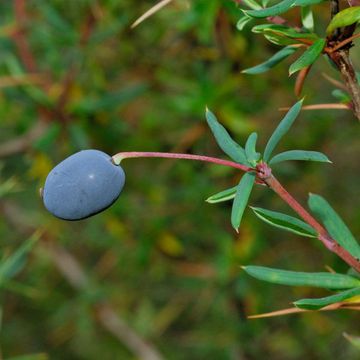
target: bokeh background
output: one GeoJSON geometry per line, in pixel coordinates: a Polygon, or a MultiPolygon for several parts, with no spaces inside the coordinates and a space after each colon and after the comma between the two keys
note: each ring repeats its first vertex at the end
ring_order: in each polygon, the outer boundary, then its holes
{"type": "MultiPolygon", "coordinates": [[[[32,359],[280,359],[357,359],[355,350],[343,337],[343,332],[359,333],[359,314],[344,311],[312,313],[248,321],[248,315],[291,307],[292,300],[326,294],[320,290],[274,286],[248,277],[239,266],[248,264],[261,265],[301,271],[323,271],[325,264],[339,271],[346,271],[346,266],[313,240],[274,230],[247,211],[239,235],[230,226],[231,202],[212,206],[204,201],[208,196],[238,183],[241,174],[231,169],[203,163],[150,159],[135,159],[124,162],[126,185],[118,201],[108,210],[87,220],[72,223],[58,220],[45,211],[38,191],[51,168],[66,157],[80,149],[95,148],[111,154],[121,151],[173,151],[224,157],[206,126],[204,111],[207,105],[239,142],[243,144],[251,130],[260,133],[259,146],[263,146],[283,114],[277,108],[292,105],[296,100],[293,91],[294,79],[288,77],[286,64],[279,65],[267,74],[255,76],[241,74],[241,69],[261,63],[278,49],[247,28],[241,33],[235,28],[240,12],[232,0],[176,0],[132,31],[130,24],[153,5],[155,1],[37,0],[5,0],[0,3],[0,242],[2,257],[11,255],[38,229],[41,237],[13,279],[1,282],[1,351],[4,359],[27,354],[36,354],[32,359]]],[[[343,217],[356,235],[360,233],[359,186],[360,128],[350,111],[304,111],[278,149],[307,149],[325,152],[335,164],[285,163],[273,170],[288,189],[305,205],[308,192],[318,193],[326,197],[343,217]]],[[[333,102],[333,86],[321,74],[339,77],[324,58],[314,66],[305,85],[306,104],[333,102]]],[[[279,199],[267,189],[258,187],[253,194],[249,204],[291,213],[279,199]]],[[[316,7],[316,27],[322,35],[329,17],[327,4],[316,7]]],[[[295,10],[288,15],[299,23],[299,12],[295,10]]],[[[354,47],[352,54],[358,66],[359,51],[354,47]]]]}

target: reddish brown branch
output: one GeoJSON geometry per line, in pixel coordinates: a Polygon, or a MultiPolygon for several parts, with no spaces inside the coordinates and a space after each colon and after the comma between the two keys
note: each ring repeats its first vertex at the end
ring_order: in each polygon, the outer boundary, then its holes
{"type": "Polygon", "coordinates": [[[258,175],[262,181],[263,181],[295,211],[304,221],[317,231],[319,240],[325,245],[325,247],[343,259],[346,263],[360,273],[360,261],[354,257],[344,248],[333,239],[322,225],[299,203],[280,183],[272,174],[270,169],[267,164],[263,163],[258,166],[258,175]]]}

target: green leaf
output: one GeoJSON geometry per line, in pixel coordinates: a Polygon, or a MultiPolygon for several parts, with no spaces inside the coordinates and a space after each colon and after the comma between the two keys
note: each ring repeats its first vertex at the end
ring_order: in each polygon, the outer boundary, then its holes
{"type": "Polygon", "coordinates": [[[269,159],[274,149],[283,136],[286,134],[294,122],[299,113],[300,113],[302,104],[302,99],[292,106],[280,123],[275,130],[271,136],[266,146],[264,153],[264,160],[266,163],[269,159]]]}
{"type": "Polygon", "coordinates": [[[317,232],[310,226],[304,222],[298,219],[288,215],[279,212],[271,211],[266,209],[255,207],[251,207],[257,217],[258,217],[265,222],[275,227],[286,230],[293,233],[303,236],[308,237],[317,237],[317,232]]]}
{"type": "Polygon", "coordinates": [[[274,156],[269,162],[269,164],[273,165],[273,164],[289,160],[315,161],[320,162],[326,162],[331,163],[331,162],[327,157],[327,156],[319,152],[314,151],[296,150],[290,150],[292,151],[288,151],[280,153],[274,156]]]}
{"type": "Polygon", "coordinates": [[[314,33],[310,32],[300,32],[295,29],[294,28],[283,25],[273,24],[262,24],[253,27],[251,32],[264,34],[271,33],[283,36],[288,38],[299,39],[305,39],[314,40],[314,41],[318,39],[318,36],[314,33]]]}
{"type": "Polygon", "coordinates": [[[259,159],[260,158],[260,154],[257,152],[256,151],[256,146],[257,136],[258,136],[256,132],[252,132],[254,133],[251,133],[247,140],[245,147],[245,151],[248,162],[252,164],[252,165],[256,165],[256,163],[259,159]]]}
{"type": "Polygon", "coordinates": [[[348,228],[340,217],[323,197],[314,194],[310,194],[309,199],[309,206],[316,216],[318,216],[331,236],[344,248],[356,258],[360,260],[360,246],[348,228]]]}
{"type": "Polygon", "coordinates": [[[295,52],[298,48],[296,47],[291,46],[287,46],[276,53],[266,61],[256,66],[243,70],[242,69],[242,73],[251,74],[257,74],[265,72],[269,70],[295,52]]]}
{"type": "Polygon", "coordinates": [[[264,18],[274,16],[281,14],[285,12],[291,8],[297,6],[302,6],[300,7],[307,6],[317,4],[322,2],[325,0],[284,0],[277,4],[267,8],[262,9],[248,10],[243,11],[250,16],[256,18],[264,18]]]}
{"type": "Polygon", "coordinates": [[[26,255],[32,248],[36,241],[40,238],[40,232],[36,232],[27,240],[10,256],[1,262],[0,267],[0,286],[7,280],[16,275],[22,268],[24,264],[26,255]]]}
{"type": "Polygon", "coordinates": [[[209,197],[209,198],[205,200],[210,203],[217,203],[222,202],[233,199],[235,196],[237,188],[237,186],[224,190],[209,197]]]}
{"type": "Polygon", "coordinates": [[[267,8],[256,10],[245,10],[244,13],[252,17],[257,18],[266,18],[272,16],[278,15],[285,12],[291,8],[295,3],[295,0],[285,0],[277,4],[267,8]]]}
{"type": "Polygon", "coordinates": [[[231,158],[235,161],[241,164],[249,165],[246,159],[245,150],[238,144],[232,139],[224,127],[220,124],[215,116],[211,111],[207,109],[206,112],[206,116],[207,122],[218,144],[223,151],[231,158]]]}
{"type": "Polygon", "coordinates": [[[353,288],[337,294],[321,298],[315,299],[304,299],[298,300],[293,303],[296,307],[309,310],[317,310],[329,305],[349,299],[355,296],[360,295],[360,287],[356,287],[358,288],[353,288]]]}
{"type": "Polygon", "coordinates": [[[342,90],[338,89],[334,89],[331,94],[338,100],[342,103],[347,103],[351,101],[351,96],[346,92],[342,90]]]}
{"type": "Polygon", "coordinates": [[[246,25],[247,24],[253,19],[249,17],[244,14],[243,14],[237,22],[236,26],[239,31],[242,31],[246,25]]]}
{"type": "Polygon", "coordinates": [[[314,63],[321,53],[324,48],[326,43],[326,39],[318,39],[292,64],[289,69],[289,75],[290,75],[314,63]]]}
{"type": "Polygon", "coordinates": [[[242,268],[250,275],[258,279],[272,283],[284,285],[297,286],[310,286],[331,289],[344,289],[358,287],[360,286],[360,280],[347,275],[323,272],[319,273],[311,273],[290,271],[258,266],[246,266],[242,268]]]}
{"type": "Polygon", "coordinates": [[[249,7],[250,8],[254,10],[258,10],[262,9],[261,5],[254,0],[242,0],[242,4],[243,3],[249,7]]]}
{"type": "Polygon", "coordinates": [[[327,34],[331,34],[336,28],[343,27],[353,24],[359,21],[360,19],[360,6],[354,6],[345,9],[336,14],[331,21],[328,26],[326,30],[327,34]]]}
{"type": "Polygon", "coordinates": [[[232,208],[231,218],[231,222],[233,227],[237,231],[240,226],[242,217],[245,209],[252,189],[256,178],[256,173],[248,172],[243,175],[237,187],[236,193],[232,208]]]}
{"type": "Polygon", "coordinates": [[[314,30],[314,22],[313,13],[311,7],[312,6],[302,6],[301,9],[301,16],[303,27],[309,31],[313,32],[314,30]]]}

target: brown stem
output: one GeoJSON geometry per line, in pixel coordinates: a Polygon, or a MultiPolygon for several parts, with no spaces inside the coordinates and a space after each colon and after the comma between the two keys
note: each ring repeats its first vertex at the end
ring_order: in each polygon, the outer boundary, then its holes
{"type": "Polygon", "coordinates": [[[335,46],[331,48],[330,47],[329,53],[332,53],[345,46],[345,45],[350,43],[355,39],[360,37],[360,33],[356,33],[358,34],[353,35],[342,41],[335,46]]]}
{"type": "Polygon", "coordinates": [[[357,80],[355,71],[352,63],[349,57],[349,49],[344,49],[342,50],[338,50],[333,53],[329,54],[329,56],[337,66],[341,74],[347,89],[352,99],[352,109],[356,117],[360,122],[360,89],[359,84],[357,80]]]}
{"type": "Polygon", "coordinates": [[[265,164],[263,163],[258,166],[258,174],[261,180],[263,181],[278,195],[309,225],[317,231],[319,240],[324,244],[327,249],[336,254],[346,262],[350,266],[359,272],[360,270],[360,261],[354,257],[345,249],[341,246],[333,239],[322,225],[291,195],[271,173],[271,169],[265,164]]]}

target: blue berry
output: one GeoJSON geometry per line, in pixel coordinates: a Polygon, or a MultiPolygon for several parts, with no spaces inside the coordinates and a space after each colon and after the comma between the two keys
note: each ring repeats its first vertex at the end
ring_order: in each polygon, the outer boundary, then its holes
{"type": "Polygon", "coordinates": [[[116,165],[111,161],[111,157],[105,153],[97,150],[85,150],[74,154],[64,160],[51,170],[46,179],[42,195],[44,204],[48,211],[59,218],[67,220],[80,220],[96,214],[104,210],[113,204],[119,196],[125,182],[125,174],[122,168],[116,165]]]}

